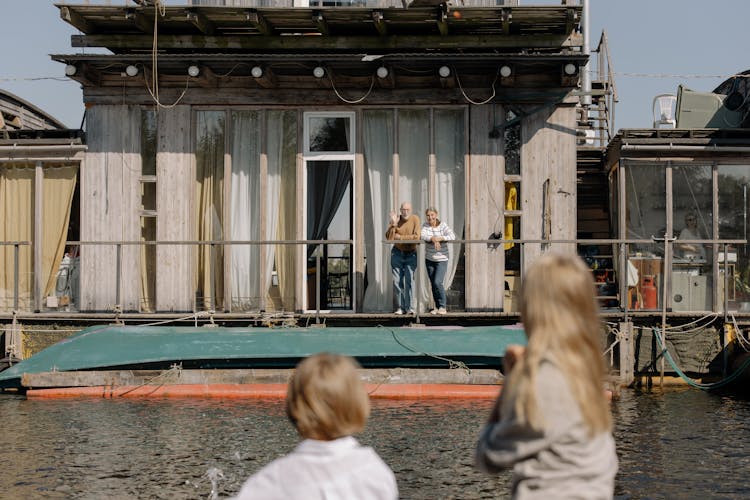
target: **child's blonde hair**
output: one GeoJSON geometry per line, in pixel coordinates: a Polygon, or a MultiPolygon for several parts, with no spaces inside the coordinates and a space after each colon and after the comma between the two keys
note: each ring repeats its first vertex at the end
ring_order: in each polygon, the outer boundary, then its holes
{"type": "Polygon", "coordinates": [[[611,429],[611,416],[603,385],[605,374],[600,336],[601,325],[592,272],[578,256],[549,253],[540,257],[524,274],[521,287],[521,316],[528,340],[526,355],[519,360],[508,380],[508,401],[515,401],[514,406],[517,417],[537,429],[542,429],[545,425],[537,410],[535,399],[535,391],[539,366],[543,358],[552,359],[564,374],[579,406],[585,423],[592,434],[611,429]]]}
{"type": "Polygon", "coordinates": [[[353,358],[339,354],[319,353],[305,359],[299,363],[289,383],[286,404],[287,415],[302,437],[312,439],[328,441],[362,432],[369,416],[370,408],[369,397],[357,371],[359,366],[353,358]]]}

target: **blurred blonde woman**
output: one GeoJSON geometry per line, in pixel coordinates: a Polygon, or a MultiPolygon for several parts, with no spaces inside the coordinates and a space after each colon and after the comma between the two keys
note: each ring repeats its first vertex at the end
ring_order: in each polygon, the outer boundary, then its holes
{"type": "Polygon", "coordinates": [[[394,474],[372,448],[360,445],[352,435],[361,432],[364,428],[370,412],[369,397],[357,371],[359,365],[350,357],[336,354],[320,353],[303,360],[297,367],[289,384],[286,403],[287,415],[303,440],[291,453],[268,464],[245,482],[236,499],[386,499],[398,499],[398,490],[394,474]]]}
{"type": "Polygon", "coordinates": [[[618,466],[609,405],[603,386],[605,373],[600,342],[600,324],[592,274],[580,257],[550,253],[539,258],[523,276],[521,294],[521,315],[527,337],[527,347],[509,345],[505,357],[506,384],[480,436],[476,452],[476,463],[480,469],[492,473],[513,467],[512,490],[514,499],[611,499],[614,493],[614,481],[618,466]]]}

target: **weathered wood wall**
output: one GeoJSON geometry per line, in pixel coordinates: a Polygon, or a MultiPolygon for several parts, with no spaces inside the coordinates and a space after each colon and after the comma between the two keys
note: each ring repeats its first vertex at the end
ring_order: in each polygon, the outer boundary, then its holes
{"type": "MultiPolygon", "coordinates": [[[[195,187],[195,169],[192,151],[191,130],[191,106],[178,106],[173,108],[160,110],[158,117],[157,186],[157,241],[187,241],[196,239],[193,217],[193,199],[195,187]]],[[[196,248],[189,245],[158,245],[157,250],[157,258],[156,303],[157,311],[189,311],[193,310],[195,284],[196,248]]]]}
{"type": "MultiPolygon", "coordinates": [[[[466,219],[466,239],[484,240],[497,229],[498,219],[501,229],[503,224],[504,186],[504,173],[505,165],[502,139],[494,139],[489,137],[495,118],[504,116],[502,105],[492,105],[473,106],[469,108],[469,158],[466,181],[468,188],[468,213],[466,219]]],[[[504,253],[502,245],[495,249],[490,249],[484,244],[466,244],[465,306],[467,311],[501,311],[503,306],[504,288],[504,253]]]]}
{"type": "MultiPolygon", "coordinates": [[[[133,241],[141,238],[138,213],[140,198],[138,181],[141,173],[140,146],[140,110],[139,106],[117,105],[96,105],[87,110],[87,130],[97,132],[88,134],[88,151],[85,162],[81,168],[80,200],[80,237],[82,241],[133,241]]],[[[119,278],[116,247],[112,245],[84,245],[81,251],[80,283],[81,297],[80,309],[84,311],[111,311],[118,303],[118,285],[120,290],[119,304],[123,310],[139,310],[140,284],[139,265],[140,248],[132,245],[122,247],[121,270],[119,278]]]]}
{"type": "MultiPolygon", "coordinates": [[[[521,151],[522,179],[520,193],[522,215],[521,234],[522,239],[575,239],[577,234],[576,221],[576,121],[574,103],[566,103],[561,105],[546,107],[523,118],[521,133],[521,151]]],[[[523,250],[523,268],[527,267],[548,248],[575,253],[575,244],[526,244],[523,250]]]]}

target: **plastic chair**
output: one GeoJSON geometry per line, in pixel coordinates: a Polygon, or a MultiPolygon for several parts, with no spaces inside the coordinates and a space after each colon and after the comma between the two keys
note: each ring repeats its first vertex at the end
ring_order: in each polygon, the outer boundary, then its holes
{"type": "Polygon", "coordinates": [[[663,128],[660,126],[667,126],[664,128],[676,128],[676,110],[677,96],[670,94],[660,94],[655,97],[652,106],[653,119],[654,117],[653,126],[655,128],[663,128]]]}

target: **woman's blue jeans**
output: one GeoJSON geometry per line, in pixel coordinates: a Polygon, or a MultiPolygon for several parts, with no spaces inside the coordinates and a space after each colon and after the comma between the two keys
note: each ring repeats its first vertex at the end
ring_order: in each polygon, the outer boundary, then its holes
{"type": "Polygon", "coordinates": [[[437,261],[425,260],[426,270],[430,281],[433,299],[436,308],[446,308],[446,295],[444,285],[444,281],[447,270],[448,261],[437,261]]]}

